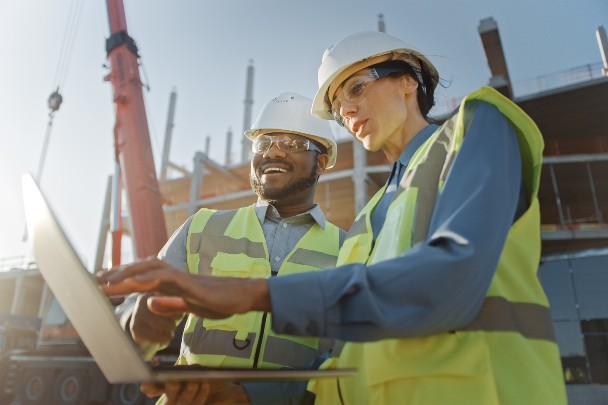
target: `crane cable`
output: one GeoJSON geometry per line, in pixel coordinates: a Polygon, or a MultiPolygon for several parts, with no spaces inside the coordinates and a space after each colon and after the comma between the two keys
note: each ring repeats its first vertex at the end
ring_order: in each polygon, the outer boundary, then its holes
{"type": "Polygon", "coordinates": [[[59,110],[63,99],[59,91],[61,86],[66,80],[69,63],[72,54],[74,41],[82,11],[83,0],[72,0],[61,46],[59,58],[54,80],[53,86],[56,90],[52,92],[47,101],[49,109],[49,118],[37,170],[36,181],[40,182],[49,142],[55,112],[59,110]]]}
{"type": "Polygon", "coordinates": [[[47,101],[49,109],[49,118],[37,170],[36,181],[39,182],[41,177],[52,128],[54,113],[59,110],[63,99],[59,91],[61,87],[65,82],[70,61],[74,46],[74,42],[80,19],[82,12],[83,0],[72,0],[69,11],[68,18],[63,37],[56,71],[53,86],[56,90],[52,92],[47,101]]]}
{"type": "MultiPolygon", "coordinates": [[[[55,75],[53,86],[56,90],[52,92],[47,101],[49,109],[49,117],[36,173],[35,181],[40,184],[50,138],[53,123],[54,113],[59,110],[63,99],[59,91],[62,84],[64,84],[67,77],[67,73],[77,31],[82,11],[83,0],[72,0],[68,16],[68,21],[65,29],[59,56],[58,64],[55,75]]],[[[22,240],[25,241],[28,239],[27,228],[25,228],[22,240]]]]}
{"type": "Polygon", "coordinates": [[[60,50],[57,68],[53,84],[53,88],[59,89],[64,84],[66,79],[70,61],[74,47],[74,43],[80,20],[82,14],[82,10],[84,2],[81,0],[72,0],[68,16],[68,19],[64,33],[60,50]]]}

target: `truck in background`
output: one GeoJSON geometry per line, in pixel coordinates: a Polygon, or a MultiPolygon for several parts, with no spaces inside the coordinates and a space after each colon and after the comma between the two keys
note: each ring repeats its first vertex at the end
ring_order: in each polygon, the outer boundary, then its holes
{"type": "MultiPolygon", "coordinates": [[[[109,384],[81,341],[61,308],[47,287],[35,264],[31,263],[21,268],[13,268],[7,271],[0,271],[0,383],[0,403],[13,405],[30,404],[105,404],[119,405],[152,403],[141,393],[137,384],[109,384]]],[[[175,361],[175,343],[160,354],[162,361],[175,361]]]]}
{"type": "MultiPolygon", "coordinates": [[[[49,290],[34,263],[27,263],[0,272],[0,382],[0,404],[143,404],[146,400],[136,384],[109,385],[49,290]]],[[[127,30],[123,0],[106,0],[110,32],[110,36],[105,42],[110,71],[104,79],[112,84],[116,118],[114,130],[116,170],[113,194],[115,216],[111,225],[112,252],[109,266],[120,264],[122,228],[121,200],[123,184],[130,216],[130,233],[133,239],[136,258],[156,255],[167,239],[167,235],[159,185],[157,180],[139,71],[139,58],[137,46],[127,30]]],[[[176,333],[176,338],[169,348],[159,354],[161,362],[170,362],[181,334],[176,333]]],[[[49,103],[52,113],[59,109],[59,103],[49,103]]]]}

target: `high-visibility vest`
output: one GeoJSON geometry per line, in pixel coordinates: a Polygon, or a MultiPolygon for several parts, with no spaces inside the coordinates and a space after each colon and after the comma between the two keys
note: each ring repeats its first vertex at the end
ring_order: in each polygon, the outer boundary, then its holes
{"type": "MultiPolygon", "coordinates": [[[[309,337],[298,337],[274,333],[271,328],[271,315],[264,312],[250,312],[219,320],[199,318],[190,314],[185,324],[180,355],[176,364],[199,364],[217,367],[301,368],[331,347],[331,341],[309,337]]],[[[235,210],[217,211],[203,208],[196,213],[188,230],[187,245],[187,262],[190,273],[235,277],[272,277],[268,250],[263,231],[253,205],[235,210]]],[[[322,269],[335,266],[341,240],[341,230],[326,220],[325,229],[315,222],[284,260],[278,272],[278,276],[322,269]]]]}
{"type": "Polygon", "coordinates": [[[493,104],[510,121],[517,135],[521,152],[523,180],[527,194],[529,206],[525,213],[512,224],[494,276],[481,309],[473,322],[460,330],[421,337],[390,339],[366,343],[344,343],[338,357],[331,358],[321,367],[358,367],[357,377],[312,380],[308,388],[317,394],[317,404],[561,404],[567,402],[558,349],[554,338],[548,302],[537,276],[541,248],[540,237],[540,215],[537,194],[541,169],[543,142],[541,134],[532,120],[513,103],[491,88],[484,87],[464,99],[457,114],[444,123],[415,153],[406,169],[395,198],[388,209],[384,225],[372,250],[371,213],[384,191],[380,191],[357,217],[339,254],[338,264],[358,262],[372,264],[398,256],[415,244],[426,240],[431,215],[452,163],[462,143],[469,110],[464,108],[472,101],[480,100],[493,104]]]}

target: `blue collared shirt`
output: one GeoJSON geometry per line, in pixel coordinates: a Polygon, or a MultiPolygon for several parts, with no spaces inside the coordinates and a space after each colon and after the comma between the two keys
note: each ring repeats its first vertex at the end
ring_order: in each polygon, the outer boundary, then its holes
{"type": "Polygon", "coordinates": [[[392,165],[391,172],[387,181],[387,186],[385,192],[372,213],[371,220],[374,237],[375,240],[383,225],[388,207],[393,200],[399,183],[412,157],[418,148],[438,129],[437,125],[431,124],[426,127],[417,134],[413,138],[404,149],[400,155],[398,160],[392,165]]]}

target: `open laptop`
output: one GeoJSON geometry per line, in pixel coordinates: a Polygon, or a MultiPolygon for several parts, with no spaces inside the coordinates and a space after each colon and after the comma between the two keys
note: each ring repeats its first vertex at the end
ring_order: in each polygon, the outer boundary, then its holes
{"type": "Polygon", "coordinates": [[[355,374],[355,369],[310,370],[302,369],[270,369],[174,368],[155,370],[143,359],[139,349],[120,326],[108,299],[102,291],[92,274],[88,272],[70,243],[42,193],[31,175],[24,175],[22,181],[26,219],[29,238],[38,267],[47,284],[106,378],[111,383],[183,381],[190,380],[228,380],[243,381],[266,380],[301,380],[345,376],[355,374]]]}

